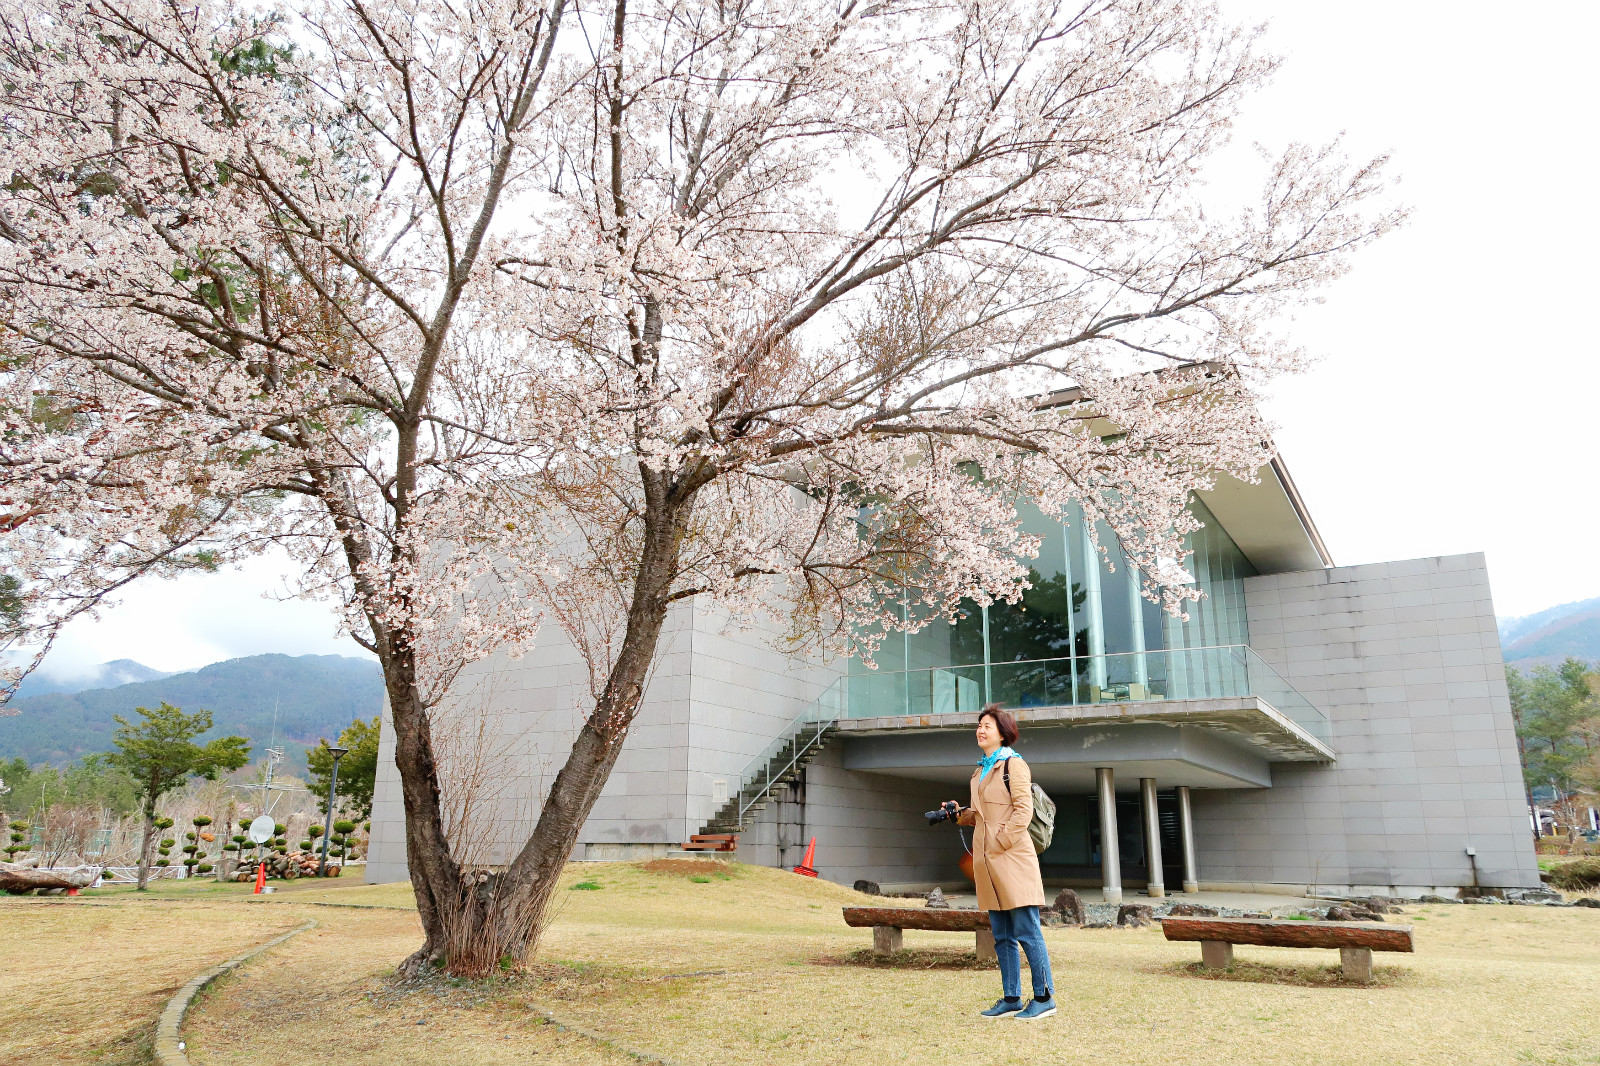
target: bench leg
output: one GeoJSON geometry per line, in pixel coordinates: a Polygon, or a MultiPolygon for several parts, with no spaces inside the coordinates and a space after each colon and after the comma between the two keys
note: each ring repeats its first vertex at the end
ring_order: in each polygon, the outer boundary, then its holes
{"type": "Polygon", "coordinates": [[[1227,969],[1232,967],[1234,963],[1234,955],[1233,944],[1219,941],[1201,941],[1202,967],[1210,969],[1227,969]]]}
{"type": "Polygon", "coordinates": [[[990,929],[977,929],[975,933],[975,953],[978,961],[989,961],[997,959],[993,934],[990,929]]]}
{"type": "Polygon", "coordinates": [[[1370,983],[1372,979],[1372,952],[1371,948],[1355,947],[1341,947],[1340,951],[1342,972],[1345,977],[1364,983],[1370,983]]]}
{"type": "Polygon", "coordinates": [[[873,950],[875,954],[884,955],[901,950],[903,946],[903,932],[899,927],[879,925],[873,927],[873,950]]]}

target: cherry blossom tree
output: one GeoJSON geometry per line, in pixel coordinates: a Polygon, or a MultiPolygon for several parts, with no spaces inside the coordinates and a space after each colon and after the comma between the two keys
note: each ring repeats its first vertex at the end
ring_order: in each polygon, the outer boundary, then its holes
{"type": "Polygon", "coordinates": [[[1146,595],[1179,612],[1194,591],[1179,582],[1189,496],[1223,474],[1250,479],[1270,452],[1256,400],[1264,381],[1299,367],[1303,356],[1266,327],[1347,268],[1349,254],[1401,220],[1383,201],[1382,166],[1299,145],[1264,164],[1261,196],[1243,208],[1212,202],[1200,176],[1226,143],[1234,110],[1274,69],[1257,40],[1199,0],[937,3],[488,0],[343,0],[259,10],[227,0],[0,0],[6,183],[0,189],[0,345],[3,349],[0,534],[20,603],[10,637],[38,655],[61,624],[140,576],[286,545],[302,566],[302,592],[336,598],[349,629],[383,664],[406,814],[408,859],[426,939],[406,969],[437,961],[468,975],[532,951],[556,877],[628,736],[670,607],[695,598],[748,622],[770,614],[797,648],[870,656],[881,634],[950,616],[962,601],[1019,597],[1038,541],[1018,529],[1021,500],[1059,517],[1073,500],[1112,529],[1140,569],[1146,595]],[[460,669],[496,651],[525,651],[543,623],[560,626],[588,662],[592,698],[527,839],[506,869],[479,868],[451,848],[435,733],[460,669]]]}

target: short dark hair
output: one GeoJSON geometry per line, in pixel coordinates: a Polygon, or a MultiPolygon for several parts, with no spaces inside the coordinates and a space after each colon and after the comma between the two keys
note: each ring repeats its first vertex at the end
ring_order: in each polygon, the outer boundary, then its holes
{"type": "Polygon", "coordinates": [[[983,707],[980,713],[979,720],[986,716],[991,718],[1000,734],[1004,745],[1009,746],[1014,745],[1019,736],[1019,730],[1015,718],[998,703],[989,703],[983,707]]]}

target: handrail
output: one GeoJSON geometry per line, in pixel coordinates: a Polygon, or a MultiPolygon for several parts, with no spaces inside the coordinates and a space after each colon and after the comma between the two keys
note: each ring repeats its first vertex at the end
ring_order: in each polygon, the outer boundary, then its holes
{"type": "Polygon", "coordinates": [[[769,792],[775,782],[791,771],[800,762],[801,757],[819,745],[824,734],[839,721],[842,707],[842,684],[845,678],[837,679],[786,727],[774,741],[741,772],[739,789],[736,798],[739,802],[736,820],[741,827],[748,810],[769,792]],[[772,761],[784,747],[794,743],[795,748],[789,759],[781,768],[774,771],[772,761]],[[763,774],[766,778],[756,787],[757,777],[763,774]]]}

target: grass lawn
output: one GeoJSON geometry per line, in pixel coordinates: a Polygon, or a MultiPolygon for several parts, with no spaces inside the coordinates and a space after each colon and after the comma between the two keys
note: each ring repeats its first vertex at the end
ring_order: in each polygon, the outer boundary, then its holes
{"type": "Polygon", "coordinates": [[[541,1008],[678,1063],[778,1066],[818,1063],[1219,1064],[1600,1064],[1600,1025],[1587,1007],[1600,989],[1600,911],[1445,905],[1407,909],[1417,931],[1417,955],[1377,955],[1377,987],[1343,987],[1330,975],[1337,953],[1240,947],[1238,972],[1222,979],[1196,975],[1197,945],[1167,943],[1158,930],[1048,930],[1062,1010],[1040,1023],[988,1022],[973,1016],[998,995],[998,972],[958,965],[972,943],[966,934],[905,933],[913,969],[852,965],[871,933],[844,928],[837,907],[866,899],[843,887],[738,864],[708,878],[650,873],[633,864],[575,864],[567,873],[542,954],[532,973],[496,982],[398,990],[385,977],[420,938],[407,887],[304,881],[256,901],[230,891],[140,901],[123,894],[83,901],[17,900],[0,903],[4,964],[22,943],[25,973],[47,974],[47,959],[92,958],[75,972],[76,996],[27,976],[0,1016],[0,1061],[132,1062],[140,1017],[151,1026],[161,997],[197,969],[312,916],[322,924],[223,980],[192,1015],[185,1032],[195,1064],[626,1063],[623,1052],[542,1023],[541,1008]],[[75,1038],[40,1013],[89,1011],[75,1038]],[[160,958],[160,947],[181,948],[182,962],[160,958]],[[32,1044],[16,1039],[31,1026],[32,1044]]]}

